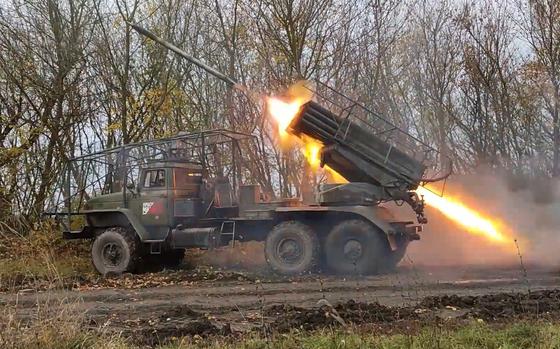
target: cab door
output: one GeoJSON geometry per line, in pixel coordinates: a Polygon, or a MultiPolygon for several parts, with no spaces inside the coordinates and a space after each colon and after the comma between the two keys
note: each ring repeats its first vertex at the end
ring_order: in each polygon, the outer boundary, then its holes
{"type": "Polygon", "coordinates": [[[169,203],[172,207],[173,217],[170,218],[173,225],[180,224],[187,224],[192,222],[201,216],[203,212],[201,195],[202,177],[200,170],[196,170],[184,168],[173,168],[173,184],[170,190],[170,198],[169,203]]]}
{"type": "Polygon", "coordinates": [[[170,169],[162,168],[154,168],[152,169],[147,169],[143,172],[141,180],[140,200],[141,220],[143,225],[154,228],[163,226],[168,227],[170,222],[169,221],[169,173],[170,169]]]}

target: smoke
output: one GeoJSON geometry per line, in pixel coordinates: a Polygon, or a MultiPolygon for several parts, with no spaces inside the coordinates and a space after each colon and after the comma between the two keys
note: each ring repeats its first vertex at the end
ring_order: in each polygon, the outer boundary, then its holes
{"type": "Polygon", "coordinates": [[[460,198],[465,205],[476,210],[486,217],[499,222],[502,230],[509,240],[506,244],[499,244],[477,235],[473,235],[435,210],[427,207],[426,212],[430,222],[425,225],[421,240],[410,245],[408,255],[416,264],[429,265],[519,265],[521,255],[525,263],[534,265],[560,267],[560,255],[556,252],[560,246],[560,203],[558,199],[558,183],[549,179],[529,179],[479,168],[474,174],[455,176],[449,179],[444,192],[454,198],[460,198]]]}
{"type": "Polygon", "coordinates": [[[235,247],[227,246],[211,250],[202,251],[202,250],[197,253],[186,253],[190,257],[189,262],[194,265],[206,265],[216,267],[222,267],[230,269],[236,269],[256,271],[261,270],[266,270],[267,266],[263,251],[264,251],[264,243],[253,241],[242,243],[236,242],[235,247]]]}

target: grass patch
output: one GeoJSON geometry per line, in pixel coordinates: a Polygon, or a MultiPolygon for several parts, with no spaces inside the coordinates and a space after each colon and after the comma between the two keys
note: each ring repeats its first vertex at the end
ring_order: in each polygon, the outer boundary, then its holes
{"type": "Polygon", "coordinates": [[[235,349],[337,349],[379,348],[384,349],[430,349],[434,348],[475,349],[494,349],[560,348],[560,324],[519,322],[506,325],[499,328],[487,324],[473,323],[457,329],[448,329],[436,327],[426,327],[414,334],[407,334],[385,335],[356,330],[346,331],[325,330],[308,333],[304,332],[297,332],[275,336],[267,340],[257,337],[248,338],[236,342],[220,339],[210,341],[198,339],[186,338],[159,348],[172,349],[199,348],[210,349],[224,348],[235,349]]]}
{"type": "MultiPolygon", "coordinates": [[[[417,329],[413,333],[387,334],[365,327],[355,327],[344,330],[326,329],[311,332],[299,331],[283,334],[278,334],[265,338],[257,333],[224,337],[203,338],[199,336],[180,338],[157,348],[164,349],[184,349],[188,348],[209,349],[349,349],[368,348],[391,349],[449,348],[456,349],[497,349],[560,348],[560,324],[539,321],[502,324],[487,324],[474,321],[463,326],[457,327],[441,325],[430,325],[417,329]]],[[[92,327],[83,315],[76,312],[72,304],[68,304],[64,301],[52,300],[48,303],[40,304],[32,314],[27,313],[23,316],[17,313],[17,306],[1,306],[0,310],[3,315],[0,319],[0,348],[20,349],[27,348],[73,348],[77,349],[88,348],[141,349],[133,344],[135,338],[125,338],[117,333],[109,331],[106,323],[92,327]]]]}
{"type": "Polygon", "coordinates": [[[0,348],[7,349],[41,349],[100,348],[128,349],[132,347],[122,338],[117,335],[108,335],[102,327],[94,329],[88,327],[84,314],[77,311],[75,305],[65,300],[52,300],[42,302],[32,311],[19,315],[17,305],[0,307],[1,316],[0,317],[0,348]]]}
{"type": "Polygon", "coordinates": [[[0,236],[0,291],[5,291],[26,288],[41,288],[62,287],[67,280],[78,278],[94,273],[93,267],[89,258],[89,241],[69,241],[63,240],[60,231],[46,223],[40,225],[25,235],[10,234],[0,236]]]}

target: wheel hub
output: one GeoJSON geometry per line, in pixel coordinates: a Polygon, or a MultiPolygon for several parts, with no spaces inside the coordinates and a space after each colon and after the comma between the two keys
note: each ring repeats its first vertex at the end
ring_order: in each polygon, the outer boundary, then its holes
{"type": "Polygon", "coordinates": [[[358,260],[362,255],[363,251],[362,244],[357,240],[351,239],[346,242],[344,246],[343,251],[345,258],[349,260],[354,262],[358,260]]]}
{"type": "Polygon", "coordinates": [[[110,242],[111,243],[106,243],[103,247],[102,252],[103,260],[105,265],[110,267],[114,267],[120,264],[122,260],[123,256],[123,252],[122,247],[118,244],[110,242]]]}
{"type": "Polygon", "coordinates": [[[277,254],[281,260],[285,263],[290,264],[295,264],[301,259],[303,254],[301,245],[295,240],[290,238],[287,238],[280,241],[277,248],[277,254]]]}

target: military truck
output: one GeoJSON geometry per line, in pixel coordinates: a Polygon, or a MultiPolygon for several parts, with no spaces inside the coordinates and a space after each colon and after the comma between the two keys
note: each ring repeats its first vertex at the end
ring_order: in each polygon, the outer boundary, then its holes
{"type": "MultiPolygon", "coordinates": [[[[322,183],[317,186],[313,202],[305,202],[300,198],[269,199],[253,181],[255,168],[249,160],[258,145],[254,135],[222,129],[183,134],[164,139],[126,145],[85,155],[71,160],[68,164],[59,195],[65,207],[52,212],[64,226],[64,238],[93,239],[91,253],[94,266],[101,274],[133,272],[143,263],[180,264],[186,249],[197,248],[211,249],[248,241],[263,241],[266,260],[273,271],[289,275],[313,272],[319,268],[345,274],[370,274],[394,268],[404,255],[410,241],[417,240],[425,221],[423,200],[414,192],[419,184],[440,179],[427,171],[429,161],[438,157],[435,150],[359,103],[317,81],[313,88],[314,99],[303,105],[287,130],[293,135],[310,137],[321,143],[321,166],[327,165],[347,179],[349,183],[322,183]],[[397,218],[382,204],[389,201],[408,203],[417,216],[418,223],[397,218]]],[[[187,55],[165,41],[168,48],[183,55],[187,55]]],[[[140,29],[141,33],[154,37],[153,33],[140,29]]],[[[190,57],[199,66],[207,69],[205,65],[190,57]]]]}

